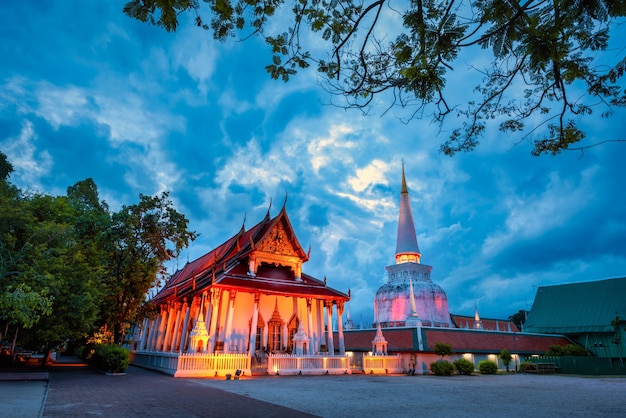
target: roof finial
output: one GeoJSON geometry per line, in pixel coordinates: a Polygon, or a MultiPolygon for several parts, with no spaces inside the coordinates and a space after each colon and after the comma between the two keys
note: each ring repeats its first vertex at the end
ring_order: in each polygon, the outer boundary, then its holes
{"type": "Polygon", "coordinates": [[[402,184],[401,193],[408,193],[408,190],[405,178],[404,161],[402,158],[402,184]]]}
{"type": "Polygon", "coordinates": [[[286,207],[286,205],[288,198],[288,192],[286,190],[285,194],[285,197],[281,211],[284,211],[286,207]]]}

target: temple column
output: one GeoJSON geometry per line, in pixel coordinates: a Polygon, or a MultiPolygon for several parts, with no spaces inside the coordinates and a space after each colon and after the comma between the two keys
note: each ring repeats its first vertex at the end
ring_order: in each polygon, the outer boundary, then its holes
{"type": "Polygon", "coordinates": [[[307,311],[308,331],[308,335],[310,339],[308,349],[308,354],[310,355],[314,354],[313,347],[314,343],[313,342],[313,337],[312,316],[312,311],[311,309],[312,301],[311,297],[306,299],[307,311]]]}
{"type": "Polygon", "coordinates": [[[158,325],[160,316],[156,316],[151,321],[150,319],[149,328],[149,333],[148,340],[146,348],[147,351],[154,351],[154,347],[156,343],[156,336],[158,333],[158,325]]]}
{"type": "Polygon", "coordinates": [[[232,324],[234,316],[234,307],[237,291],[235,290],[229,290],[229,299],[227,311],[226,322],[224,334],[224,353],[230,352],[230,344],[232,329],[232,324]]]}
{"type": "Polygon", "coordinates": [[[343,319],[342,317],[344,309],[344,303],[339,301],[337,303],[338,329],[339,347],[339,352],[341,356],[345,356],[345,346],[343,330],[343,319]]]}
{"type": "Polygon", "coordinates": [[[220,289],[211,289],[210,293],[211,307],[211,314],[209,330],[209,342],[208,353],[212,355],[215,349],[215,345],[217,338],[216,332],[218,316],[220,311],[221,293],[220,289]]]}
{"type": "Polygon", "coordinates": [[[168,307],[168,311],[167,318],[168,318],[166,327],[165,328],[165,332],[162,351],[170,351],[173,329],[174,325],[175,311],[175,307],[172,302],[168,307]]]}
{"type": "Polygon", "coordinates": [[[150,321],[146,316],[143,321],[143,325],[141,341],[139,347],[139,351],[141,351],[145,350],[145,347],[147,339],[148,332],[148,328],[150,321]]]}
{"type": "Polygon", "coordinates": [[[159,328],[156,340],[155,349],[155,351],[162,351],[163,347],[162,346],[165,334],[165,330],[167,315],[167,310],[162,307],[161,308],[161,314],[159,322],[159,328]]]}
{"type": "Polygon", "coordinates": [[[185,352],[185,347],[188,330],[189,317],[190,313],[190,308],[187,301],[187,298],[184,298],[184,303],[183,301],[182,309],[185,313],[183,324],[180,335],[179,352],[185,352]]]}
{"type": "Polygon", "coordinates": [[[317,342],[316,346],[318,351],[320,351],[322,342],[323,340],[326,345],[325,339],[324,320],[323,314],[324,310],[323,305],[323,300],[317,300],[317,342]]]}
{"type": "Polygon", "coordinates": [[[334,355],[333,329],[332,328],[332,309],[333,305],[332,301],[325,301],[327,317],[327,336],[328,352],[330,356],[334,355]]]}
{"type": "Polygon", "coordinates": [[[181,303],[177,302],[175,305],[176,317],[175,316],[174,328],[171,340],[171,345],[170,352],[176,352],[177,347],[180,340],[179,337],[180,327],[181,317],[180,319],[181,309],[181,303]]]}
{"type": "Polygon", "coordinates": [[[260,293],[254,293],[254,307],[252,317],[250,330],[249,345],[248,354],[251,355],[255,353],[256,340],[257,334],[258,314],[260,297],[260,293]]]}

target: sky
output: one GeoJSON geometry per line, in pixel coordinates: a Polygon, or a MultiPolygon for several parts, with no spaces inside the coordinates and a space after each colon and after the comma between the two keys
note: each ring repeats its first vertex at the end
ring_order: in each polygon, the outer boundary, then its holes
{"type": "MultiPolygon", "coordinates": [[[[522,309],[531,309],[537,287],[626,276],[626,242],[625,143],[611,143],[557,156],[531,157],[532,145],[489,128],[476,151],[448,157],[438,151],[451,129],[432,124],[428,117],[403,123],[401,109],[386,110],[383,102],[368,115],[334,106],[315,71],[303,71],[287,83],[271,80],[263,68],[270,63],[270,50],[258,39],[218,43],[184,17],[176,34],[127,18],[121,11],[126,0],[47,2],[26,0],[4,4],[0,19],[0,148],[16,169],[9,180],[23,189],[60,196],[74,183],[93,177],[102,199],[114,210],[138,202],[139,194],[154,195],[167,190],[177,210],[185,214],[200,237],[169,266],[172,272],[216,247],[239,231],[243,223],[248,228],[261,221],[268,209],[274,217],[284,204],[301,245],[312,252],[302,271],[318,278],[326,277],[330,287],[352,294],[348,309],[355,324],[369,324],[374,320],[373,301],[377,289],[386,281],[385,266],[394,263],[402,168],[404,164],[422,262],[433,267],[431,278],[446,291],[451,313],[472,316],[476,306],[482,318],[506,318],[522,309]]],[[[448,83],[459,103],[466,101],[478,76],[469,66],[489,57],[478,54],[460,58],[448,83]]],[[[593,141],[623,137],[625,111],[607,120],[596,115],[582,123],[593,141]]]]}

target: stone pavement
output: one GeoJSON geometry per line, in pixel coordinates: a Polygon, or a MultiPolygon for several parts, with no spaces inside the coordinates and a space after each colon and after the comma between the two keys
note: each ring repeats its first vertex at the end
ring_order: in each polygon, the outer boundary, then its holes
{"type": "Polygon", "coordinates": [[[10,374],[0,372],[0,417],[82,417],[96,415],[106,417],[174,416],[179,417],[303,417],[481,417],[626,417],[626,377],[580,377],[557,375],[531,375],[521,374],[478,376],[406,376],[364,375],[245,377],[241,380],[209,379],[179,379],[131,366],[125,376],[108,376],[84,366],[57,365],[48,369],[49,380],[23,380],[4,381],[10,374]]]}

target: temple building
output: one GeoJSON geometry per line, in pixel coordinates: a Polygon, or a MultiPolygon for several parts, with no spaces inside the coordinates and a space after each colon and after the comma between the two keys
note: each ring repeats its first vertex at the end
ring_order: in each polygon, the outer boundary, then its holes
{"type": "Polygon", "coordinates": [[[133,364],[155,369],[177,376],[210,376],[245,372],[250,373],[255,369],[278,373],[291,366],[267,364],[284,356],[300,355],[320,359],[319,365],[310,368],[330,372],[345,373],[348,366],[342,329],[344,304],[349,300],[349,295],[327,286],[326,279],[321,280],[303,272],[303,264],[309,259],[310,251],[305,251],[299,243],[284,206],[279,214],[271,219],[269,210],[263,220],[246,231],[243,225],[239,232],[218,247],[177,271],[152,300],[159,313],[153,318],[148,318],[134,328],[131,358],[133,364]],[[332,323],[339,324],[337,335],[333,334],[332,323]],[[320,360],[329,356],[338,358],[320,360]]]}

